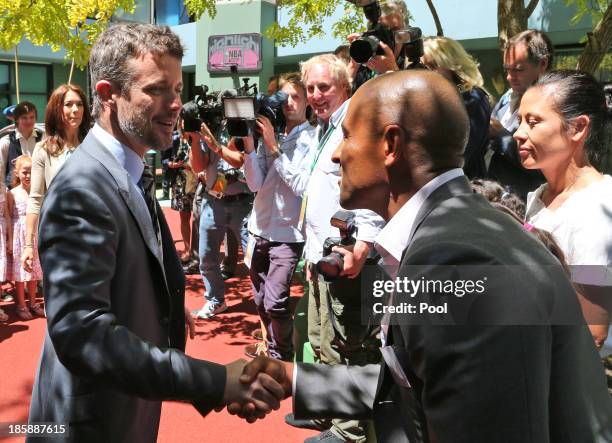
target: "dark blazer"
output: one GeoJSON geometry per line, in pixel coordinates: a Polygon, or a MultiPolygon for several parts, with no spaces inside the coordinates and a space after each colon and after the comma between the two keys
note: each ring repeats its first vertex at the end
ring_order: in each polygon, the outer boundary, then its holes
{"type": "Polygon", "coordinates": [[[456,264],[520,266],[521,274],[511,276],[514,285],[494,301],[500,313],[527,305],[533,324],[552,316],[561,302],[565,315],[566,325],[517,326],[439,325],[435,321],[391,326],[388,340],[410,383],[411,389],[402,388],[395,383],[386,365],[363,367],[326,367],[322,365],[298,365],[294,408],[296,417],[374,417],[379,442],[534,442],[612,442],[612,409],[602,367],[587,327],[581,324],[581,312],[571,285],[549,252],[507,215],[493,208],[481,196],[473,194],[466,179],[459,177],[438,188],[426,201],[417,218],[411,241],[404,254],[399,276],[408,276],[409,267],[415,265],[447,265],[456,264]]]}
{"type": "Polygon", "coordinates": [[[146,204],[125,170],[114,157],[91,133],[80,147],[55,177],[45,198],[41,212],[39,248],[44,277],[45,303],[48,326],[30,408],[29,422],[49,422],[69,425],[68,441],[91,442],[151,442],[156,441],[162,400],[191,401],[204,415],[222,400],[225,382],[225,367],[185,356],[184,277],[167,224],[159,207],[163,255],[158,245],[146,204]]]}

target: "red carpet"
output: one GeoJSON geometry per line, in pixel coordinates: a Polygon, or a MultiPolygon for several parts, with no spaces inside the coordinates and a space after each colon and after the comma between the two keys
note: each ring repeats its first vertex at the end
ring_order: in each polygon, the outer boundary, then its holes
{"type": "MultiPolygon", "coordinates": [[[[293,428],[284,423],[284,416],[291,411],[291,398],[283,402],[280,410],[273,412],[264,420],[251,425],[224,412],[210,414],[203,419],[191,405],[167,402],[163,406],[158,442],[262,442],[300,442],[318,432],[293,428]]],[[[27,420],[28,410],[32,386],[43,340],[46,323],[44,319],[36,319],[24,322],[15,317],[13,308],[14,302],[0,304],[11,317],[8,324],[0,324],[0,422],[22,422],[27,420]]],[[[239,276],[228,281],[226,287],[226,301],[230,309],[211,320],[197,322],[196,337],[187,343],[187,355],[222,363],[227,363],[244,356],[243,351],[244,346],[254,341],[251,337],[252,331],[259,327],[259,320],[254,308],[246,268],[240,264],[239,276]]],[[[203,288],[201,276],[188,276],[186,298],[188,307],[192,310],[199,309],[203,303],[203,288]]],[[[165,208],[165,213],[172,230],[175,239],[180,239],[178,213],[165,208]]],[[[292,298],[296,299],[302,295],[301,285],[295,285],[292,289],[292,298]]],[[[23,441],[24,437],[5,439],[0,437],[0,441],[23,441]]],[[[177,240],[177,248],[182,250],[182,242],[177,240]]]]}

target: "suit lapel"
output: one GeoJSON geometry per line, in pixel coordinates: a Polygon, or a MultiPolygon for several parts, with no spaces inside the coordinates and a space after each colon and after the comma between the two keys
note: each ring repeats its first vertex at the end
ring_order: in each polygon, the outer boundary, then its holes
{"type": "Polygon", "coordinates": [[[106,170],[112,175],[118,186],[119,192],[125,203],[135,220],[145,243],[156,259],[164,275],[166,281],[162,252],[153,227],[148,209],[136,185],[134,185],[127,172],[119,163],[115,157],[90,133],[83,142],[82,147],[101,163],[106,170]]]}

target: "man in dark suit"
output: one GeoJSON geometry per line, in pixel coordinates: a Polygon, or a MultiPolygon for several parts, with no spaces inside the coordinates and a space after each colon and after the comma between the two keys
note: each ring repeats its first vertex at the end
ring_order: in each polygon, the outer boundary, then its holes
{"type": "Polygon", "coordinates": [[[92,51],[89,65],[94,93],[95,125],[80,147],[54,179],[42,207],[39,251],[44,272],[45,299],[48,327],[32,397],[29,420],[32,425],[41,422],[65,425],[65,433],[47,436],[52,441],[107,442],[151,442],[156,441],[162,400],[190,402],[203,414],[234,399],[240,402],[255,398],[261,416],[277,405],[283,390],[270,378],[260,379],[254,389],[245,390],[238,379],[245,362],[238,361],[225,366],[188,357],[184,354],[186,335],[186,314],[184,306],[184,277],[166,221],[149,185],[151,181],[142,159],[147,149],[163,149],[170,145],[172,132],[181,108],[181,61],[183,49],[178,37],[167,27],[136,24],[123,24],[111,27],[100,36],[92,51]]]}
{"type": "MultiPolygon", "coordinates": [[[[429,279],[434,275],[414,269],[452,267],[454,282],[466,280],[475,267],[495,267],[491,277],[511,284],[495,286],[477,298],[461,297],[458,291],[447,296],[449,315],[389,316],[383,324],[383,364],[363,367],[292,364],[261,358],[246,366],[242,381],[247,383],[262,370],[282,382],[287,395],[294,395],[294,413],[297,418],[330,417],[374,418],[378,442],[483,442],[612,441],[612,413],[602,368],[572,288],[555,258],[515,221],[472,192],[460,168],[468,130],[467,117],[460,98],[453,86],[434,72],[412,71],[382,75],[361,87],[352,99],[343,127],[344,141],[333,156],[342,165],[341,204],[347,209],[366,208],[375,211],[388,221],[377,240],[377,247],[392,278],[429,279]]],[[[251,406],[229,405],[228,411],[248,417],[251,406]]],[[[398,306],[398,289],[387,306],[398,306]]]]}

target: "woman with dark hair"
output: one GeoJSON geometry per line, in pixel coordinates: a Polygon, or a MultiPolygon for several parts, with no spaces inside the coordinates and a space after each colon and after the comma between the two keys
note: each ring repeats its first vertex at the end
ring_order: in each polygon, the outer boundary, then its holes
{"type": "Polygon", "coordinates": [[[528,195],[526,221],[533,226],[551,233],[563,251],[571,268],[571,278],[576,287],[586,321],[589,325],[597,346],[601,346],[607,336],[612,302],[612,177],[599,173],[597,166],[605,151],[610,120],[602,86],[589,74],[577,71],[562,70],[547,73],[522,96],[518,114],[520,125],[514,136],[517,143],[522,164],[526,169],[540,169],[547,182],[528,195]]]}
{"type": "Polygon", "coordinates": [[[40,209],[44,197],[51,182],[64,163],[86,136],[91,126],[92,121],[90,111],[85,93],[78,85],[64,84],[54,90],[48,102],[45,115],[45,126],[46,138],[36,145],[32,155],[31,188],[27,204],[26,227],[26,238],[20,261],[26,271],[31,272],[31,265],[35,252],[33,248],[34,238],[37,228],[40,209]]]}

